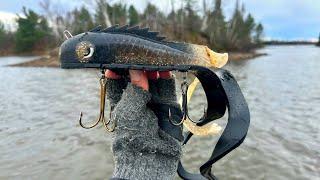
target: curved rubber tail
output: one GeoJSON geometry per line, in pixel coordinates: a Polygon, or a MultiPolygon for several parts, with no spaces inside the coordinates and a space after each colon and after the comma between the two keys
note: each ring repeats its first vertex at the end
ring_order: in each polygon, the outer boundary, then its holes
{"type": "MultiPolygon", "coordinates": [[[[208,161],[203,164],[200,168],[200,174],[192,174],[185,170],[181,162],[179,163],[178,170],[179,176],[184,179],[216,179],[216,177],[212,174],[211,169],[214,163],[239,146],[245,139],[250,123],[250,116],[248,106],[234,77],[227,71],[222,69],[218,69],[214,72],[206,68],[193,66],[190,69],[200,81],[206,94],[208,103],[207,117],[196,125],[201,126],[223,116],[225,111],[225,108],[228,107],[228,122],[213,151],[208,161]]],[[[184,144],[186,144],[193,135],[190,131],[185,137],[184,144]]]]}

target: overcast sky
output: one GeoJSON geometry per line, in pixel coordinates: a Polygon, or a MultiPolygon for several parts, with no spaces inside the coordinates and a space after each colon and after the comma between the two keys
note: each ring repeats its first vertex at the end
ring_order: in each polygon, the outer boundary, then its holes
{"type": "MultiPolygon", "coordinates": [[[[265,38],[290,40],[297,39],[315,40],[319,36],[320,30],[320,0],[240,0],[240,2],[244,2],[247,12],[250,12],[255,17],[257,21],[261,21],[265,28],[265,38]]],[[[23,6],[33,9],[41,13],[41,9],[39,6],[39,0],[0,0],[0,19],[7,21],[13,17],[16,13],[20,13],[23,6]]],[[[50,0],[54,2],[62,4],[64,10],[69,10],[81,5],[82,0],[50,0]]],[[[235,0],[222,0],[224,9],[224,13],[228,19],[234,10],[235,0]]],[[[157,5],[163,12],[169,12],[170,8],[170,0],[148,0],[157,5]]],[[[134,4],[140,12],[146,7],[147,0],[117,0],[122,2],[125,3],[134,4]]],[[[199,0],[199,4],[194,8],[200,10],[202,9],[201,4],[202,0],[199,0]]],[[[176,0],[176,6],[180,6],[180,0],[176,0]]],[[[108,0],[114,2],[118,2],[115,0],[108,0]]],[[[214,1],[212,0],[207,0],[207,2],[214,1]]],[[[212,6],[212,3],[207,6],[212,6]]],[[[88,3],[91,0],[87,0],[88,3]]]]}

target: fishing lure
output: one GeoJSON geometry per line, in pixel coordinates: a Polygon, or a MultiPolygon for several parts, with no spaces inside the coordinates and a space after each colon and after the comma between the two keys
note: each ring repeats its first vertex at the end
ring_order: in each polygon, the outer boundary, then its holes
{"type": "MultiPolygon", "coordinates": [[[[166,41],[164,37],[157,35],[160,33],[151,31],[147,28],[123,26],[116,25],[105,29],[99,26],[87,32],[74,36],[68,31],[64,32],[67,39],[61,46],[59,53],[62,68],[94,68],[101,69],[102,73],[100,81],[100,115],[97,121],[91,126],[85,126],[82,122],[82,112],[80,116],[79,122],[81,126],[88,129],[94,127],[101,121],[102,121],[108,131],[113,131],[116,126],[115,121],[111,126],[111,119],[106,120],[104,116],[106,89],[106,81],[104,75],[104,70],[109,69],[120,73],[124,73],[131,69],[153,71],[176,71],[194,74],[197,78],[194,82],[194,87],[199,81],[205,92],[207,99],[207,106],[205,114],[196,121],[189,118],[187,104],[195,87],[190,88],[185,74],[181,85],[182,93],[182,119],[178,123],[171,121],[172,124],[177,125],[184,123],[189,131],[185,135],[183,144],[186,144],[193,134],[209,134],[201,131],[209,131],[208,128],[200,129],[203,127],[208,127],[209,123],[224,116],[227,107],[228,109],[228,122],[214,149],[210,158],[200,168],[200,174],[192,174],[185,170],[180,161],[178,168],[178,174],[185,179],[216,179],[211,170],[212,165],[242,143],[247,133],[250,121],[249,109],[238,85],[235,78],[227,71],[220,68],[227,63],[228,55],[214,52],[206,46],[184,43],[166,41]]],[[[168,112],[169,120],[171,119],[171,113],[169,108],[168,112]]]]}

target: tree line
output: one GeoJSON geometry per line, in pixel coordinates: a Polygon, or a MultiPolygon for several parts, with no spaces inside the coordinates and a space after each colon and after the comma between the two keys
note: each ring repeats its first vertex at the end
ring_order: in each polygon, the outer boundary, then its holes
{"type": "Polygon", "coordinates": [[[170,0],[171,4],[169,15],[160,11],[159,8],[149,2],[143,12],[139,12],[134,6],[118,2],[112,4],[105,0],[84,0],[87,5],[77,8],[65,13],[61,12],[61,8],[52,5],[51,0],[42,0],[40,5],[44,13],[40,15],[31,9],[23,8],[23,16],[19,16],[17,19],[18,26],[16,32],[9,32],[5,30],[3,24],[0,22],[0,51],[10,48],[17,52],[30,52],[47,50],[57,46],[63,41],[62,32],[67,29],[74,34],[82,33],[99,25],[107,27],[117,24],[123,25],[128,24],[132,26],[137,25],[144,27],[149,27],[154,31],[158,31],[169,40],[182,41],[199,44],[206,44],[211,48],[218,51],[249,51],[262,45],[263,25],[257,22],[251,14],[246,12],[244,4],[241,4],[237,1],[231,18],[227,20],[223,13],[221,0],[203,0],[202,10],[196,10],[197,5],[195,0],[181,0],[181,6],[176,9],[174,0],[170,0]],[[95,9],[91,12],[87,9],[95,9]]]}

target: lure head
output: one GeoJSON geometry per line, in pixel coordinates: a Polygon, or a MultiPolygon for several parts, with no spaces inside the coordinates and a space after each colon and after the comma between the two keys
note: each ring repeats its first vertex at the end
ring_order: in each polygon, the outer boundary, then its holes
{"type": "Polygon", "coordinates": [[[73,36],[67,31],[65,31],[65,36],[67,40],[63,42],[60,48],[59,52],[59,56],[62,68],[99,68],[103,64],[107,64],[111,63],[111,57],[110,52],[106,45],[106,43],[101,37],[98,33],[90,32],[83,33],[73,36]]]}

